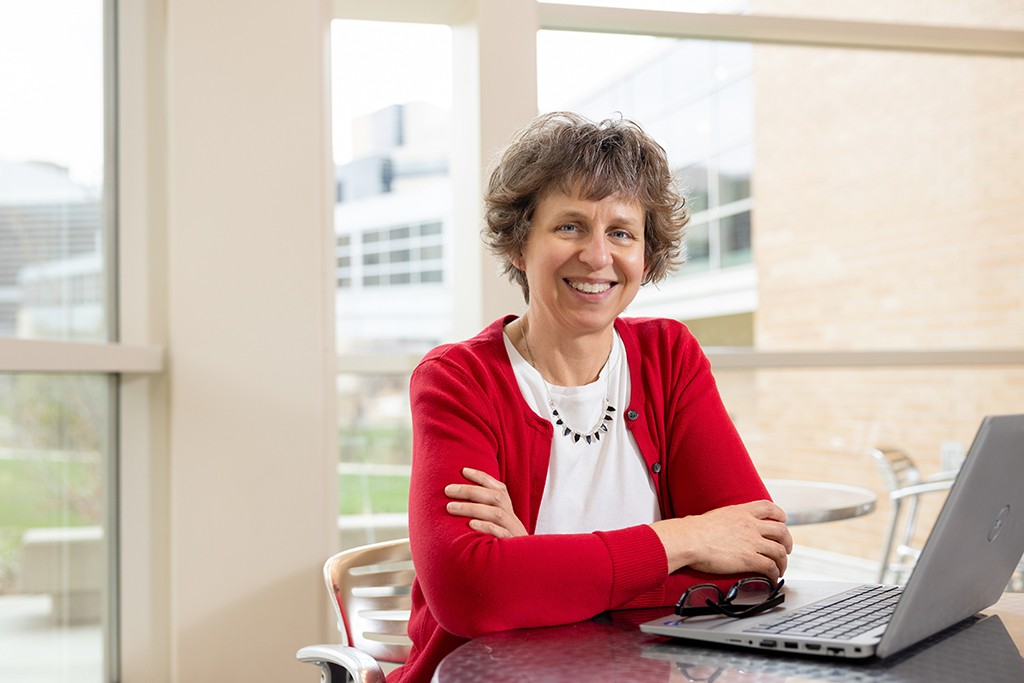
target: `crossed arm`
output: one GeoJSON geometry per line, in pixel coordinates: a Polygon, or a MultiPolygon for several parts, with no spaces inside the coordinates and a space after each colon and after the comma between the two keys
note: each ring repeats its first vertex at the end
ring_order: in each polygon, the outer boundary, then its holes
{"type": "MultiPolygon", "coordinates": [[[[663,520],[650,524],[665,548],[670,573],[684,567],[712,574],[758,573],[776,581],[785,573],[789,554],[793,546],[791,534],[785,525],[786,513],[771,501],[761,500],[714,509],[703,514],[663,520]]],[[[511,501],[504,483],[483,472],[465,467],[462,472],[469,484],[454,483],[445,487],[445,494],[452,499],[447,505],[447,512],[454,516],[467,518],[469,527],[497,538],[509,538],[527,535],[526,528],[513,512],[511,501]]]]}

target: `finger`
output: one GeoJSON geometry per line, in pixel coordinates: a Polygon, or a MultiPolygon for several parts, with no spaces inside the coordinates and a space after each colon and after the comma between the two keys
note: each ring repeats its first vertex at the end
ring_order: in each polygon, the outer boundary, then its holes
{"type": "Polygon", "coordinates": [[[781,575],[779,566],[772,558],[762,554],[760,554],[750,560],[748,570],[765,576],[770,579],[773,583],[777,583],[781,575]]]}
{"type": "Polygon", "coordinates": [[[503,508],[507,507],[506,502],[507,498],[501,492],[479,486],[451,484],[445,488],[445,494],[449,497],[503,508]]]}
{"type": "Polygon", "coordinates": [[[483,487],[499,491],[506,491],[505,484],[485,472],[466,467],[462,469],[463,476],[475,483],[483,487]]]}
{"type": "Polygon", "coordinates": [[[471,519],[469,523],[470,527],[477,531],[489,534],[498,538],[511,538],[512,534],[509,530],[499,525],[475,519],[471,519]]]}
{"type": "Polygon", "coordinates": [[[791,553],[793,548],[793,540],[792,535],[789,529],[784,523],[772,521],[766,521],[761,529],[761,533],[763,537],[771,540],[781,545],[787,554],[791,553]]]}
{"type": "Polygon", "coordinates": [[[519,535],[525,535],[525,530],[517,533],[520,525],[500,509],[489,506],[452,501],[446,506],[450,515],[470,518],[469,526],[475,530],[479,530],[499,538],[509,538],[519,535]]]}
{"type": "Polygon", "coordinates": [[[781,522],[767,521],[762,522],[759,528],[759,532],[763,537],[780,544],[786,549],[787,553],[792,551],[792,536],[787,526],[781,522]]]}
{"type": "Polygon", "coordinates": [[[788,564],[788,555],[783,545],[774,542],[770,542],[760,549],[760,553],[771,561],[775,565],[778,576],[784,574],[788,564]]]}
{"type": "Polygon", "coordinates": [[[452,501],[447,504],[446,509],[451,515],[473,518],[507,527],[509,523],[509,517],[502,509],[492,506],[487,505],[452,501]]]}
{"type": "Polygon", "coordinates": [[[784,510],[771,500],[761,500],[750,503],[752,514],[760,519],[772,520],[784,523],[787,521],[787,516],[784,510]]]}

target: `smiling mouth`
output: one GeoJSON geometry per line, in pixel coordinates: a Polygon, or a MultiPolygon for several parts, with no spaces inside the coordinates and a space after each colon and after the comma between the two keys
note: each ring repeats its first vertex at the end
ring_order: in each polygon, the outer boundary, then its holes
{"type": "Polygon", "coordinates": [[[568,285],[574,289],[581,292],[591,294],[599,294],[607,291],[612,287],[612,283],[593,283],[581,282],[569,280],[565,280],[568,285]]]}

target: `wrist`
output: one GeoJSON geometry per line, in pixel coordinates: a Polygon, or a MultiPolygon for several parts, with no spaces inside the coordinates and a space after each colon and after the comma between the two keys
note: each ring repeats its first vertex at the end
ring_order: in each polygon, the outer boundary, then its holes
{"type": "Polygon", "coordinates": [[[668,566],[668,572],[671,573],[683,567],[691,565],[694,560],[694,553],[688,542],[688,535],[684,529],[685,523],[684,518],[661,520],[650,525],[658,536],[665,550],[668,566]]]}

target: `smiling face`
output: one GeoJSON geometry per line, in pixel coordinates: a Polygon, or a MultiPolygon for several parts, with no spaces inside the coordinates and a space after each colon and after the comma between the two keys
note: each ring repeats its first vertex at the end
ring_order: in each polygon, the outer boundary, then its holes
{"type": "Polygon", "coordinates": [[[639,203],[614,195],[598,200],[589,200],[553,191],[544,197],[535,208],[530,233],[521,255],[512,262],[526,273],[530,294],[530,316],[532,324],[553,325],[558,332],[571,335],[590,334],[610,331],[616,317],[632,302],[646,274],[644,240],[645,210],[639,203]]]}

